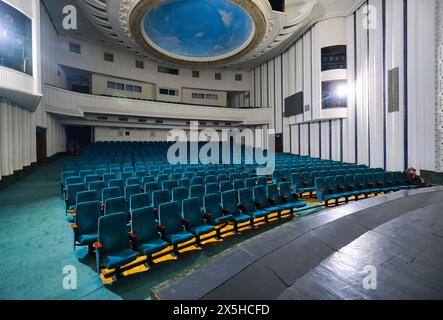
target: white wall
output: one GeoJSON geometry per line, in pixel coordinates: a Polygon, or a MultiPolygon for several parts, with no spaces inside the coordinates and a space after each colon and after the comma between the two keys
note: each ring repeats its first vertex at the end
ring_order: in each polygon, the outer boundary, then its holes
{"type": "Polygon", "coordinates": [[[252,104],[261,105],[260,93],[267,92],[275,115],[271,123],[277,132],[283,133],[285,150],[293,153],[362,164],[394,170],[402,170],[409,165],[419,169],[436,170],[435,151],[435,41],[435,0],[407,0],[407,37],[405,33],[403,11],[403,0],[369,0],[368,4],[374,9],[367,11],[364,5],[351,16],[318,22],[300,38],[288,50],[250,71],[252,104]],[[347,110],[334,110],[328,115],[321,108],[321,80],[328,76],[320,72],[321,47],[344,43],[348,45],[348,71],[343,76],[348,79],[349,93],[347,110]],[[397,66],[400,70],[400,111],[392,113],[387,113],[387,71],[397,66]],[[310,110],[301,115],[287,119],[282,117],[282,107],[285,98],[299,91],[304,91],[305,105],[310,105],[310,110]],[[407,78],[405,71],[404,38],[407,38],[407,78]],[[373,15],[368,20],[375,24],[373,29],[364,27],[369,14],[373,15]],[[262,68],[268,68],[270,73],[259,73],[262,68]],[[258,81],[256,77],[265,77],[264,81],[258,81]],[[405,90],[407,84],[407,97],[405,90]]]}
{"type": "Polygon", "coordinates": [[[95,142],[112,141],[166,141],[169,130],[140,129],[133,129],[102,127],[94,127],[94,134],[95,142]],[[129,132],[129,136],[124,135],[125,132],[129,132]]]}

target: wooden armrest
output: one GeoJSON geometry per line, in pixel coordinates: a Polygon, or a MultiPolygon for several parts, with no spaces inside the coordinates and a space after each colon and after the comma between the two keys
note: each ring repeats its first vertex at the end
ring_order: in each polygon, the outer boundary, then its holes
{"type": "Polygon", "coordinates": [[[74,223],[75,224],[71,224],[72,229],[75,229],[73,230],[78,229],[78,225],[74,223]]]}
{"type": "Polygon", "coordinates": [[[184,219],[182,220],[183,224],[185,224],[186,225],[190,223],[190,219],[184,219]]]}
{"type": "Polygon", "coordinates": [[[132,239],[136,239],[137,237],[137,235],[133,232],[131,231],[129,234],[132,239]]]}
{"type": "Polygon", "coordinates": [[[159,224],[161,225],[158,225],[158,229],[160,232],[166,229],[166,228],[163,224],[159,224]]]}
{"type": "Polygon", "coordinates": [[[205,212],[204,215],[204,217],[208,217],[209,218],[213,216],[213,214],[205,212]]]}
{"type": "Polygon", "coordinates": [[[102,244],[99,242],[95,242],[93,245],[95,249],[99,249],[102,248],[102,244]]]}

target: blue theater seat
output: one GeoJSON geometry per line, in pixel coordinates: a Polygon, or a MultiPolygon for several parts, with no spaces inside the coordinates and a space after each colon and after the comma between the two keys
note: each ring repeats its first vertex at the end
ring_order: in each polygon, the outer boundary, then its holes
{"type": "Polygon", "coordinates": [[[205,223],[205,221],[201,212],[201,208],[199,198],[191,198],[183,201],[183,214],[185,221],[186,230],[193,234],[196,238],[196,244],[201,245],[200,241],[202,236],[215,231],[214,227],[205,223]]]}
{"type": "Polygon", "coordinates": [[[141,207],[143,208],[134,209],[131,214],[131,227],[134,246],[136,251],[143,255],[148,256],[148,263],[152,265],[152,255],[166,249],[169,245],[168,243],[161,239],[154,213],[153,207],[141,207]]]}
{"type": "Polygon", "coordinates": [[[274,206],[269,199],[267,195],[266,188],[266,186],[264,186],[260,185],[253,188],[254,200],[256,205],[260,210],[264,210],[268,212],[269,213],[276,213],[280,214],[281,210],[287,210],[279,206],[274,206]]]}
{"type": "Polygon", "coordinates": [[[211,194],[218,193],[220,192],[220,188],[218,183],[216,182],[212,183],[209,183],[205,185],[205,194],[211,194]]]}
{"type": "Polygon", "coordinates": [[[141,193],[141,187],[139,184],[135,184],[133,185],[129,185],[125,187],[125,198],[128,203],[129,203],[131,196],[137,194],[141,193]]]}
{"type": "Polygon", "coordinates": [[[108,215],[116,213],[123,213],[128,214],[129,212],[126,199],[123,197],[118,197],[116,198],[112,198],[105,201],[104,214],[108,215]]]}
{"type": "Polygon", "coordinates": [[[231,219],[234,223],[234,229],[237,233],[239,223],[250,222],[252,225],[252,217],[248,215],[243,214],[240,209],[238,204],[236,192],[232,190],[228,191],[222,193],[222,201],[223,213],[227,215],[232,215],[231,219]]]}
{"type": "Polygon", "coordinates": [[[302,201],[298,201],[298,196],[292,189],[292,184],[289,182],[283,182],[279,184],[279,188],[280,196],[281,196],[284,203],[285,204],[290,204],[294,206],[294,208],[299,209],[305,207],[306,207],[306,202],[302,201]]]}
{"type": "Polygon", "coordinates": [[[130,197],[130,212],[132,212],[135,210],[140,209],[145,207],[149,207],[151,204],[151,199],[148,194],[144,193],[138,193],[140,194],[135,194],[130,197]]]}
{"type": "Polygon", "coordinates": [[[99,200],[95,191],[82,191],[77,193],[77,198],[76,203],[77,205],[81,203],[95,201],[99,200]]]}
{"type": "Polygon", "coordinates": [[[225,215],[222,209],[220,202],[220,194],[208,194],[204,196],[204,207],[205,217],[210,225],[216,225],[225,224],[232,220],[232,215],[228,214],[225,215]]]}
{"type": "Polygon", "coordinates": [[[116,187],[112,187],[110,188],[106,188],[102,190],[102,201],[103,205],[108,199],[115,198],[123,196],[122,195],[120,188],[116,187]]]}
{"type": "Polygon", "coordinates": [[[232,190],[233,188],[233,186],[230,181],[224,181],[220,182],[220,191],[221,193],[232,190]]]}
{"type": "MultiPolygon", "coordinates": [[[[258,209],[255,204],[253,197],[253,194],[252,189],[248,188],[243,188],[238,191],[239,202],[239,206],[242,211],[243,214],[251,216],[251,218],[255,219],[258,218],[265,218],[267,221],[267,215],[269,214],[267,211],[258,209]]],[[[253,220],[250,221],[253,223],[253,220]]]]}
{"type": "Polygon", "coordinates": [[[74,251],[76,248],[76,246],[89,246],[89,252],[92,252],[92,244],[98,240],[98,220],[101,214],[101,206],[99,201],[92,201],[90,202],[85,202],[77,204],[76,210],[76,214],[74,222],[71,226],[73,230],[74,234],[74,251]]]}
{"type": "Polygon", "coordinates": [[[177,202],[179,206],[180,212],[182,212],[182,205],[183,201],[189,197],[188,188],[184,187],[177,187],[172,190],[172,201],[176,201],[177,202]]]}
{"type": "Polygon", "coordinates": [[[128,234],[127,223],[127,215],[122,213],[118,213],[109,215],[99,218],[98,227],[98,241],[94,245],[96,249],[96,256],[97,272],[100,273],[101,265],[108,269],[116,269],[116,276],[119,277],[121,267],[130,263],[137,259],[137,254],[131,248],[128,234]]]}
{"type": "Polygon", "coordinates": [[[165,241],[174,246],[173,250],[174,254],[178,254],[178,245],[190,241],[195,237],[189,231],[185,231],[183,223],[185,222],[182,217],[177,202],[168,202],[160,205],[159,211],[159,217],[160,229],[162,233],[162,237],[165,241]]]}
{"type": "Polygon", "coordinates": [[[191,185],[190,188],[190,198],[194,198],[195,197],[199,199],[199,204],[202,209],[203,207],[203,203],[204,189],[203,185],[191,185]]]}

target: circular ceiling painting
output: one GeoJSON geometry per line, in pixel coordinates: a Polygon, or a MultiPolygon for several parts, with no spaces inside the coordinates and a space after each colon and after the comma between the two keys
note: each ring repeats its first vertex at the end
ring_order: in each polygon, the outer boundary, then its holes
{"type": "Polygon", "coordinates": [[[147,42],[156,50],[171,57],[190,61],[207,60],[216,60],[230,57],[244,50],[254,39],[255,31],[254,21],[248,12],[238,5],[228,0],[165,0],[154,6],[147,12],[142,21],[142,28],[147,42]]]}

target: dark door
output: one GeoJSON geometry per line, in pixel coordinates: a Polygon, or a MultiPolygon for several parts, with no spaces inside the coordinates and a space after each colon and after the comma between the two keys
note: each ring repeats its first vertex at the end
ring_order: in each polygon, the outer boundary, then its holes
{"type": "Polygon", "coordinates": [[[37,127],[36,138],[37,159],[37,164],[40,165],[44,165],[47,163],[46,150],[47,149],[46,144],[46,129],[37,127]]]}
{"type": "Polygon", "coordinates": [[[283,135],[281,134],[276,134],[275,137],[275,152],[282,153],[283,151],[283,135]]]}
{"type": "Polygon", "coordinates": [[[66,128],[67,138],[69,149],[68,151],[72,154],[78,155],[85,146],[89,145],[92,141],[92,127],[80,127],[68,126],[66,128]]]}

